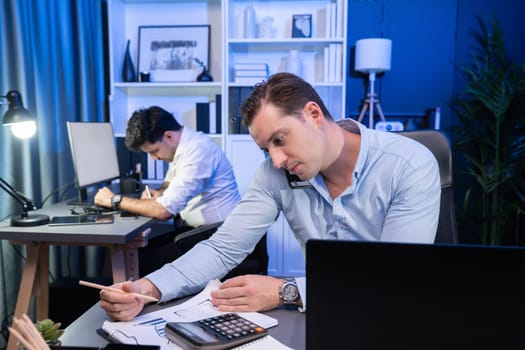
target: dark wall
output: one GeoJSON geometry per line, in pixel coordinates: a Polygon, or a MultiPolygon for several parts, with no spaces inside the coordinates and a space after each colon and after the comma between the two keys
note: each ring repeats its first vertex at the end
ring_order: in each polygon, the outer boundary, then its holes
{"type": "MultiPolygon", "coordinates": [[[[494,14],[499,21],[504,37],[507,54],[515,63],[521,64],[525,64],[525,25],[524,21],[525,9],[525,0],[460,0],[458,6],[458,19],[456,30],[455,60],[460,66],[468,62],[471,51],[474,43],[471,38],[470,34],[471,30],[479,28],[476,16],[480,16],[486,20],[492,20],[494,14]]],[[[460,73],[454,76],[454,91],[460,91],[464,85],[464,81],[460,73]]]]}
{"type": "Polygon", "coordinates": [[[477,28],[476,16],[490,18],[493,13],[498,17],[505,37],[508,54],[516,62],[525,63],[525,26],[522,21],[525,10],[525,0],[427,0],[423,1],[409,0],[350,0],[348,4],[349,76],[347,80],[347,95],[346,116],[355,116],[359,113],[363,97],[366,93],[365,83],[368,77],[353,71],[355,40],[371,37],[383,37],[392,39],[392,57],[391,70],[376,79],[376,91],[379,96],[381,105],[386,117],[400,115],[423,115],[428,108],[441,107],[442,129],[448,133],[454,120],[449,107],[454,92],[462,89],[463,83],[459,69],[467,60],[473,45],[473,41],[469,33],[472,28],[477,28]]]}

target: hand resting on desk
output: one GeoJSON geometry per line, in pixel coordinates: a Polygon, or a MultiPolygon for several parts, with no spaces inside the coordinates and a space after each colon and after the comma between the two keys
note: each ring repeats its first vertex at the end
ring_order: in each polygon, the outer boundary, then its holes
{"type": "Polygon", "coordinates": [[[284,280],[268,276],[258,275],[244,275],[231,278],[223,282],[219,288],[211,292],[212,303],[217,306],[220,311],[231,312],[266,311],[273,309],[280,305],[280,300],[278,290],[284,280]]]}
{"type": "MultiPolygon", "coordinates": [[[[219,289],[211,292],[212,303],[217,306],[220,311],[231,312],[264,311],[273,309],[281,305],[278,290],[284,280],[278,278],[260,275],[245,275],[231,278],[222,283],[219,289]]],[[[100,292],[101,301],[100,306],[113,321],[128,321],[132,319],[141,312],[144,307],[145,303],[144,299],[136,297],[130,294],[119,293],[106,290],[100,292]]],[[[161,299],[160,292],[153,283],[144,278],[136,281],[119,283],[112,286],[114,288],[118,288],[128,292],[133,292],[152,296],[161,299]]]]}

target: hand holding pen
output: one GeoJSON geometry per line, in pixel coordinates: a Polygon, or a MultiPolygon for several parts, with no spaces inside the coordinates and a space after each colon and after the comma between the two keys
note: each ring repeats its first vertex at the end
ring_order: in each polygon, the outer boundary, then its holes
{"type": "Polygon", "coordinates": [[[108,288],[107,286],[95,287],[101,289],[100,296],[100,306],[112,320],[128,321],[132,319],[142,311],[145,304],[160,298],[161,294],[157,287],[147,279],[143,278],[132,282],[128,281],[113,285],[108,288]],[[117,288],[117,291],[112,290],[117,288]]]}

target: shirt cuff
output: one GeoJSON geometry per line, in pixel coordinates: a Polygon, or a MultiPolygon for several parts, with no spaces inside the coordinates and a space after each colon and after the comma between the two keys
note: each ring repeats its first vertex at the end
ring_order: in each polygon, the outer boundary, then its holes
{"type": "Polygon", "coordinates": [[[303,312],[307,311],[306,310],[306,277],[296,277],[295,280],[296,281],[299,292],[303,306],[302,307],[298,307],[298,311],[303,312]]]}

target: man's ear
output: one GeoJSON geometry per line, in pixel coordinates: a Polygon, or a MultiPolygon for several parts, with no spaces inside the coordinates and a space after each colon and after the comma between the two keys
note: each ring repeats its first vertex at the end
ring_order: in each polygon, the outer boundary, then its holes
{"type": "Polygon", "coordinates": [[[163,136],[169,143],[173,143],[176,139],[175,137],[175,133],[172,131],[168,130],[164,132],[163,136]]]}
{"type": "Polygon", "coordinates": [[[318,104],[312,101],[308,101],[310,102],[307,102],[303,110],[306,116],[307,116],[317,123],[321,123],[324,122],[324,116],[321,109],[318,104]]]}

